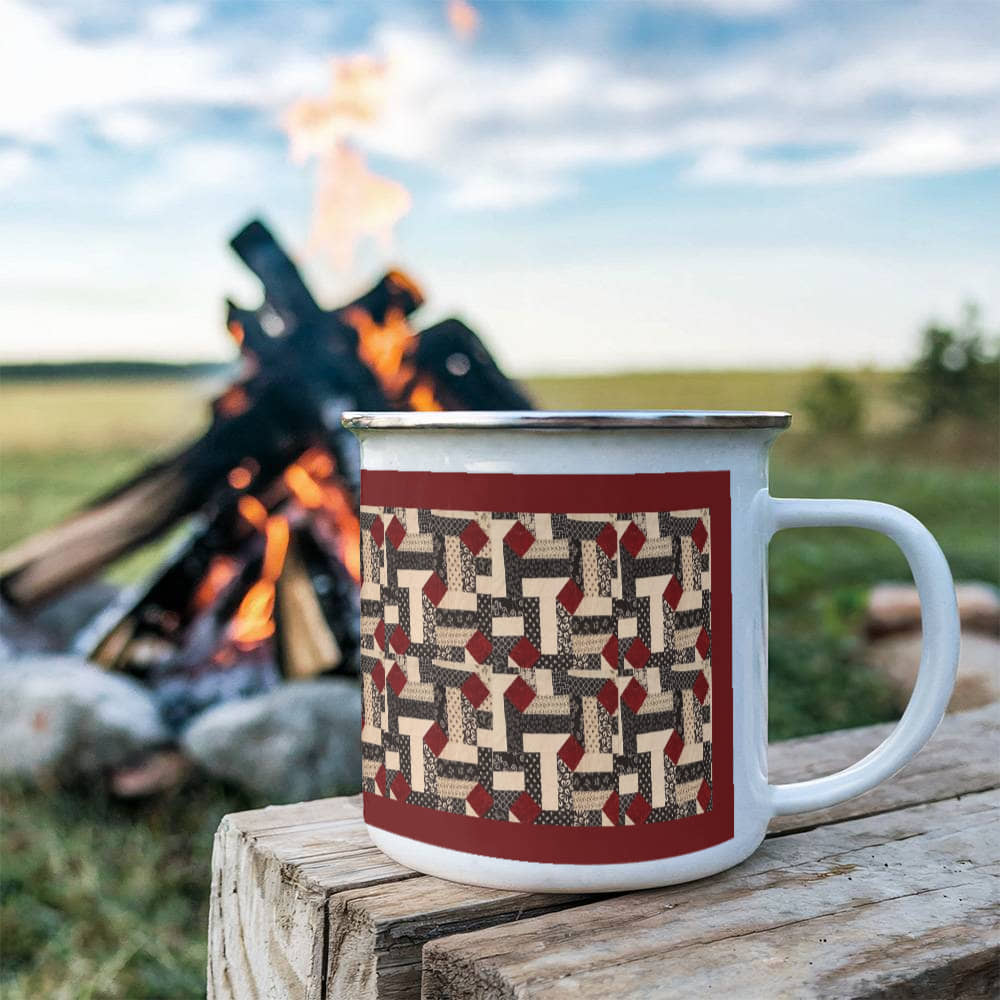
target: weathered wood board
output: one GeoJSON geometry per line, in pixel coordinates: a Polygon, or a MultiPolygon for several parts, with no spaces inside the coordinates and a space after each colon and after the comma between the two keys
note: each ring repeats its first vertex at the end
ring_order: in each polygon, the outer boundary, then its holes
{"type": "Polygon", "coordinates": [[[865,996],[890,990],[920,993],[931,980],[944,988],[937,996],[955,996],[956,979],[984,991],[997,982],[997,908],[1000,890],[1000,791],[964,797],[877,815],[770,840],[745,864],[700,883],[612,898],[493,931],[456,935],[430,944],[423,950],[423,996],[436,1000],[579,997],[699,997],[715,994],[737,997],[865,996]]]}
{"type": "MultiPolygon", "coordinates": [[[[226,816],[216,838],[210,923],[209,995],[213,998],[252,997],[400,998],[420,996],[422,947],[450,934],[449,945],[479,928],[514,922],[533,929],[543,914],[588,902],[578,897],[528,895],[462,886],[413,874],[385,858],[369,842],[361,818],[360,799],[327,800],[226,816]]],[[[781,844],[807,834],[788,835],[834,822],[840,831],[848,820],[979,792],[1000,785],[995,752],[1000,721],[995,707],[947,718],[929,746],[898,776],[867,795],[822,812],[782,818],[773,825],[781,844]]],[[[791,780],[825,773],[853,762],[867,749],[877,744],[891,727],[879,726],[776,744],[771,750],[772,780],[791,780]]],[[[570,922],[607,902],[590,903],[567,917],[570,922]]],[[[776,849],[769,842],[739,872],[776,849]]],[[[425,948],[425,954],[444,955],[448,945],[425,948]]],[[[433,972],[445,984],[447,959],[433,972]]],[[[665,891],[680,894],[695,892],[696,885],[665,891]]]]}

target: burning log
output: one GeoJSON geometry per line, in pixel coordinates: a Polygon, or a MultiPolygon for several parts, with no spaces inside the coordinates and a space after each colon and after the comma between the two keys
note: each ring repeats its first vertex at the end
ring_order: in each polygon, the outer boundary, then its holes
{"type": "MultiPolygon", "coordinates": [[[[265,301],[278,304],[290,332],[284,338],[267,334],[259,312],[230,308],[230,329],[259,363],[249,378],[235,383],[213,403],[213,421],[203,437],[96,500],[85,510],[56,527],[31,538],[0,555],[0,594],[18,608],[34,608],[158,535],[184,517],[207,507],[227,517],[243,488],[264,488],[309,446],[320,443],[333,450],[344,470],[357,469],[352,437],[340,427],[339,413],[348,408],[392,409],[371,372],[356,358],[357,333],[342,318],[348,312],[382,319],[392,310],[406,315],[423,301],[415,285],[398,272],[389,272],[374,288],[344,309],[326,313],[315,307],[309,322],[295,322],[287,302],[313,302],[307,290],[296,293],[290,273],[299,274],[289,260],[287,268],[273,266],[279,252],[261,252],[263,226],[258,223],[246,228],[257,232],[254,261],[267,261],[279,276],[278,291],[265,301]],[[250,477],[242,487],[232,487],[230,471],[244,469],[237,481],[250,477]]],[[[356,485],[356,471],[348,478],[356,485]]]]}
{"type": "Polygon", "coordinates": [[[122,597],[77,638],[76,649],[105,666],[139,675],[156,692],[164,718],[176,727],[213,702],[270,688],[281,680],[329,671],[356,672],[358,664],[359,566],[358,467],[355,441],[339,424],[344,409],[487,409],[531,407],[523,392],[501,372],[476,334],[458,320],[447,320],[417,334],[407,318],[424,301],[420,289],[402,272],[390,271],[366,293],[341,309],[325,310],[316,303],[297,268],[264,225],[254,221],[233,238],[232,247],[261,280],[265,297],[256,310],[227,301],[227,326],[244,360],[240,374],[212,404],[212,423],[202,437],[101,498],[64,523],[0,555],[0,594],[19,608],[35,607],[194,513],[186,539],[143,586],[122,597]]]}

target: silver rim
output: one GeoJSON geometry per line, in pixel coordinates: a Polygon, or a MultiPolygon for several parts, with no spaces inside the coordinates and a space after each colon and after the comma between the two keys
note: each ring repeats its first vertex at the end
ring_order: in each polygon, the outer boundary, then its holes
{"type": "Polygon", "coordinates": [[[505,429],[578,430],[646,428],[723,429],[727,430],[789,427],[791,419],[790,413],[778,411],[704,411],[692,410],[652,411],[403,411],[344,412],[342,419],[343,426],[352,430],[423,429],[473,430],[505,429]]]}

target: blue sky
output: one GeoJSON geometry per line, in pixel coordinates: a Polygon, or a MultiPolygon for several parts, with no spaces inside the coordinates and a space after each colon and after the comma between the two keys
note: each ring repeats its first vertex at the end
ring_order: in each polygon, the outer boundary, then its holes
{"type": "Polygon", "coordinates": [[[611,3],[476,3],[480,31],[464,43],[449,30],[444,3],[193,2],[87,4],[0,0],[0,315],[3,358],[220,358],[232,351],[221,325],[223,294],[254,300],[256,287],[225,249],[226,238],[249,216],[260,213],[298,250],[321,297],[335,304],[392,262],[410,269],[429,291],[426,321],[457,311],[481,331],[504,364],[516,372],[832,364],[899,364],[912,356],[923,321],[956,316],[964,300],[978,300],[995,325],[1000,305],[1000,2],[806,2],[802,0],[658,0],[611,3]],[[280,119],[292,101],[328,92],[331,57],[361,52],[386,60],[392,82],[382,115],[354,137],[374,170],[407,186],[414,200],[390,247],[366,246],[345,273],[306,251],[316,167],[292,163],[280,119]]]}

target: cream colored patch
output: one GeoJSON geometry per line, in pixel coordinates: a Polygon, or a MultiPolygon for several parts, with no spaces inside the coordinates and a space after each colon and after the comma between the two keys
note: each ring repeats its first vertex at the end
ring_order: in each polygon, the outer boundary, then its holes
{"type": "MultiPolygon", "coordinates": [[[[405,689],[404,696],[407,700],[429,703],[433,703],[435,700],[434,684],[427,682],[419,682],[415,677],[411,676],[405,689]]],[[[416,675],[419,671],[419,665],[417,660],[411,670],[411,674],[416,675]]]]}
{"type": "Polygon", "coordinates": [[[638,623],[637,618],[620,618],[618,622],[618,635],[620,639],[636,637],[638,634],[638,623]]]}
{"type": "Polygon", "coordinates": [[[415,526],[412,534],[408,528],[408,533],[403,539],[398,551],[403,552],[433,552],[434,537],[431,533],[417,534],[415,526]]]}
{"type": "Polygon", "coordinates": [[[639,788],[639,777],[637,773],[628,773],[619,776],[619,793],[622,795],[638,793],[639,788]]]}
{"type": "Polygon", "coordinates": [[[449,535],[445,537],[445,559],[446,583],[449,590],[461,592],[463,588],[463,582],[461,556],[461,543],[458,536],[449,535]]]}
{"type": "Polygon", "coordinates": [[[701,785],[703,779],[698,779],[684,783],[678,783],[676,787],[676,799],[679,804],[685,804],[695,800],[701,785]]]}
{"type": "Polygon", "coordinates": [[[598,790],[596,791],[575,791],[573,794],[573,804],[575,811],[582,812],[601,811],[610,794],[604,790],[598,790]]]}
{"type": "Polygon", "coordinates": [[[556,715],[569,717],[570,711],[570,699],[568,695],[554,695],[546,696],[539,693],[527,708],[524,714],[529,715],[556,715]]]}
{"type": "Polygon", "coordinates": [[[525,787],[525,780],[523,772],[501,771],[495,771],[493,777],[493,786],[495,790],[502,791],[523,791],[525,787]]]}
{"type": "Polygon", "coordinates": [[[541,559],[559,559],[564,560],[569,558],[569,539],[537,538],[525,555],[526,560],[541,559]]]}
{"type": "Polygon", "coordinates": [[[446,713],[447,727],[450,740],[460,742],[462,738],[463,728],[463,721],[461,703],[462,695],[460,689],[456,687],[447,687],[446,692],[446,713]]]}
{"type": "Polygon", "coordinates": [[[439,776],[437,780],[438,795],[445,798],[461,800],[465,800],[477,782],[473,781],[439,776]]]}
{"type": "Polygon", "coordinates": [[[504,617],[497,616],[492,619],[492,630],[493,636],[524,636],[524,621],[523,616],[504,617]]]}

